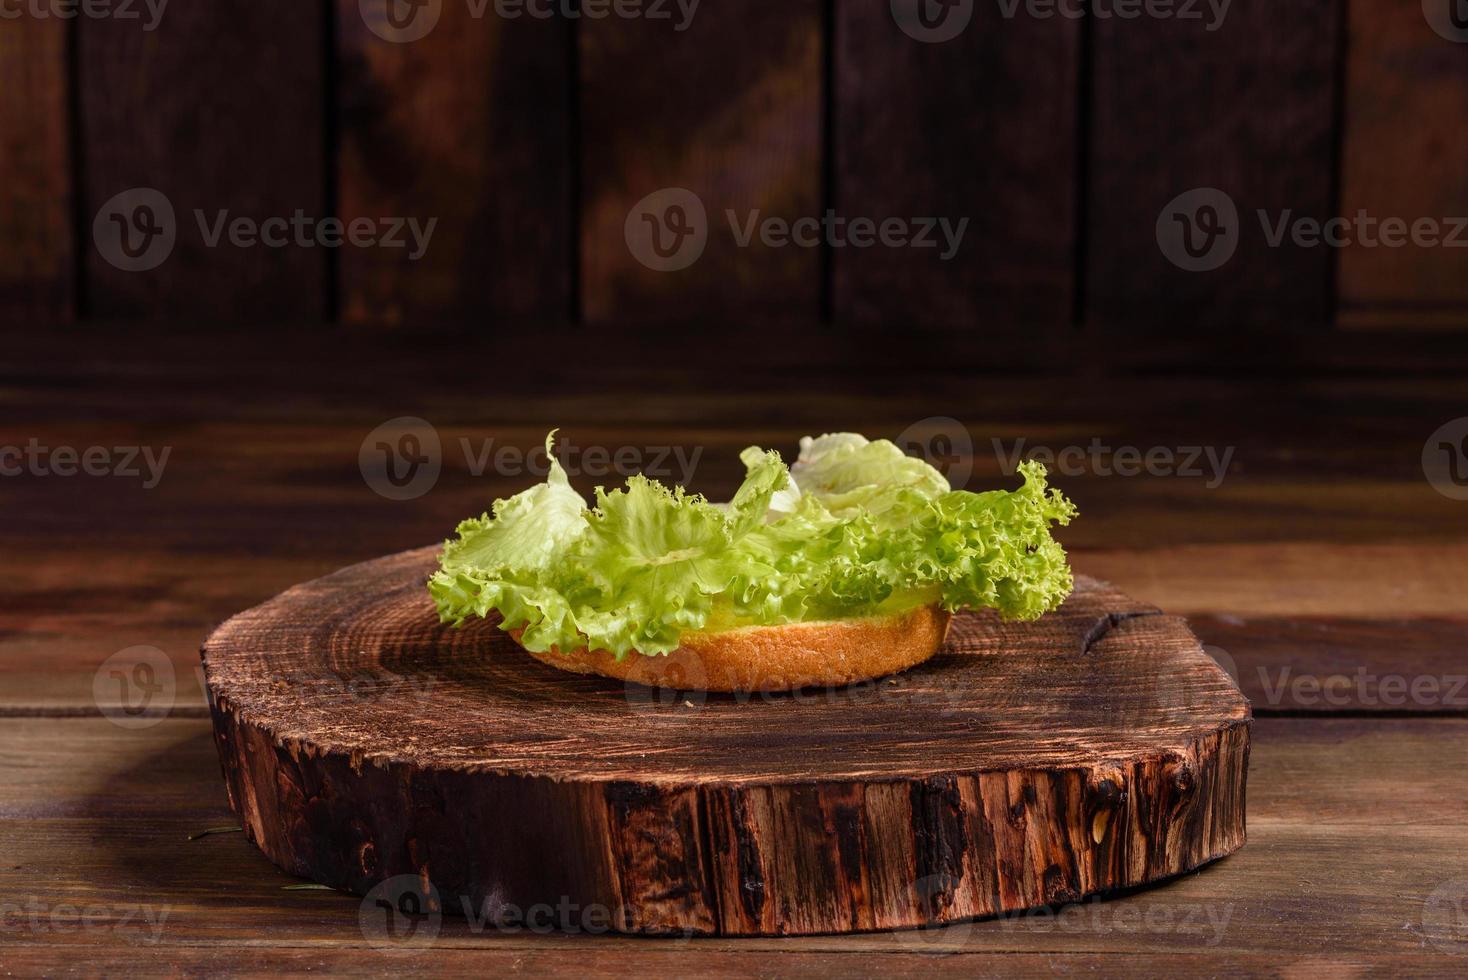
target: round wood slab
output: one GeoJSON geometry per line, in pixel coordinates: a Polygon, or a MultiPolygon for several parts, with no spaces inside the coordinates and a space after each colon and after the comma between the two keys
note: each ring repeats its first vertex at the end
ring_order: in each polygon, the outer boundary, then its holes
{"type": "Polygon", "coordinates": [[[1182,622],[1084,577],[1062,609],[1033,624],[1006,623],[983,613],[956,616],[944,652],[903,675],[835,690],[743,697],[670,692],[554,670],[529,657],[495,626],[480,620],[455,629],[440,625],[425,587],[439,549],[426,548],[357,565],[294,588],[224,624],[203,647],[214,726],[230,799],[252,841],[285,870],[362,894],[386,881],[417,881],[428,905],[479,916],[546,904],[571,921],[628,932],[741,935],[802,934],[914,927],[1062,902],[1171,877],[1229,853],[1244,844],[1250,705],[1182,622]]]}

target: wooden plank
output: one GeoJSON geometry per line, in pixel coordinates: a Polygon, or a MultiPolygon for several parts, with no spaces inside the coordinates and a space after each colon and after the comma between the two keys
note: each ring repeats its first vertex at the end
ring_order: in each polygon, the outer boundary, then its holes
{"type": "Polygon", "coordinates": [[[425,250],[382,248],[344,249],[340,259],[340,302],[344,320],[418,325],[429,319],[483,324],[486,318],[564,317],[571,313],[572,201],[570,29],[564,18],[497,17],[495,4],[452,2],[414,6],[401,31],[387,21],[388,4],[336,0],[340,27],[337,101],[341,128],[340,200],[343,220],[401,218],[434,225],[425,250]]]}
{"type": "Polygon", "coordinates": [[[1231,615],[1196,617],[1189,621],[1209,652],[1231,672],[1259,715],[1281,712],[1387,711],[1468,714],[1468,666],[1463,655],[1468,646],[1468,618],[1262,617],[1231,615]]]}
{"type": "Polygon", "coordinates": [[[1453,232],[1451,219],[1468,217],[1468,175],[1458,163],[1468,152],[1468,137],[1461,122],[1468,114],[1468,30],[1454,26],[1450,15],[1455,6],[1446,0],[1426,7],[1417,0],[1352,0],[1348,5],[1350,38],[1346,79],[1341,213],[1352,220],[1363,211],[1378,224],[1366,232],[1374,244],[1364,244],[1359,229],[1341,255],[1339,288],[1342,324],[1350,327],[1398,327],[1426,322],[1445,326],[1468,327],[1468,278],[1464,274],[1464,247],[1468,247],[1468,227],[1453,232]],[[1434,241],[1456,236],[1458,248],[1408,241],[1389,248],[1379,222],[1396,218],[1409,230],[1415,221],[1431,220],[1438,226],[1434,241]],[[1425,11],[1438,21],[1424,25],[1425,11]]]}
{"type": "Polygon", "coordinates": [[[85,252],[87,312],[99,318],[196,316],[234,322],[258,318],[296,320],[319,318],[324,309],[325,247],[298,244],[296,232],[273,227],[264,234],[289,243],[278,248],[252,236],[250,248],[233,245],[228,222],[291,220],[297,211],[316,222],[326,218],[323,115],[322,3],[269,0],[236,8],[213,4],[170,5],[150,31],[137,20],[83,18],[77,21],[85,229],[93,238],[85,252]],[[127,227],[136,267],[121,245],[119,227],[127,227]],[[161,197],[135,194],[117,198],[137,189],[154,189],[161,197]],[[216,229],[223,231],[213,248],[208,244],[216,229]]]}
{"type": "Polygon", "coordinates": [[[0,227],[6,230],[0,238],[0,316],[8,322],[48,323],[68,321],[74,313],[69,113],[66,48],[67,24],[59,18],[39,18],[23,15],[0,24],[0,227]]]}
{"type": "Polygon", "coordinates": [[[1000,4],[972,4],[972,19],[950,40],[927,43],[928,33],[910,25],[916,37],[905,34],[893,12],[903,4],[842,4],[835,4],[834,208],[846,220],[933,217],[968,222],[956,251],[946,262],[939,257],[948,248],[847,247],[834,251],[834,315],[839,322],[934,325],[987,336],[1021,328],[1069,326],[1072,314],[1075,246],[1079,21],[1059,18],[1003,17],[1000,4]]]}
{"type": "Polygon", "coordinates": [[[1378,620],[1455,618],[1463,614],[1462,595],[1457,584],[1468,570],[1468,547],[1444,528],[1444,539],[1427,548],[1419,544],[1368,543],[1335,545],[1317,541],[1287,541],[1194,545],[1155,549],[1111,549],[1077,556],[1079,570],[1112,582],[1136,598],[1158,605],[1171,613],[1188,617],[1230,615],[1247,618],[1371,617],[1378,620]]]}
{"type": "MultiPolygon", "coordinates": [[[[747,247],[740,247],[726,212],[742,225],[755,213],[788,221],[821,214],[821,4],[815,0],[756,0],[744,4],[697,4],[691,21],[609,17],[580,23],[583,206],[581,215],[582,285],[585,317],[591,321],[741,320],[745,316],[791,320],[817,316],[821,261],[818,248],[764,245],[757,231],[747,247]],[[645,220],[676,220],[669,208],[677,203],[706,239],[702,254],[695,253],[699,232],[676,240],[665,222],[665,245],[693,264],[674,271],[657,271],[635,257],[626,232],[650,229],[645,220]],[[691,191],[698,204],[669,189],[691,191]]],[[[643,259],[654,261],[652,251],[638,244],[643,259]]]]}
{"type": "MultiPolygon", "coordinates": [[[[1260,719],[1251,764],[1250,843],[1234,857],[1161,887],[1070,908],[1062,918],[1036,916],[962,923],[939,930],[793,939],[641,941],[616,937],[478,929],[457,916],[443,916],[438,936],[425,946],[457,963],[515,953],[549,966],[595,950],[612,963],[677,950],[686,964],[749,965],[725,955],[761,953],[772,968],[789,955],[891,956],[949,954],[1051,956],[1060,964],[1095,963],[1102,955],[1173,956],[1195,964],[1271,958],[1282,968],[1396,956],[1406,968],[1468,951],[1468,938],[1433,900],[1467,877],[1468,809],[1456,770],[1440,763],[1468,751],[1468,722],[1460,720],[1330,720],[1260,719]]],[[[105,720],[0,719],[0,840],[5,846],[8,902],[6,925],[21,929],[13,938],[32,947],[44,943],[106,957],[116,950],[180,950],[180,956],[208,958],[227,948],[247,957],[282,958],[310,948],[329,963],[363,950],[359,898],[323,891],[284,891],[295,880],[273,868],[237,832],[186,842],[188,834],[230,822],[207,720],[169,721],[123,738],[105,720]],[[50,912],[75,916],[88,907],[115,913],[100,928],[52,929],[50,912]],[[144,905],[163,922],[155,943],[145,941],[144,905]],[[136,910],[130,934],[116,927],[119,909],[136,910]],[[28,900],[42,908],[38,927],[23,909],[28,900]]]]}
{"type": "MultiPolygon", "coordinates": [[[[1203,330],[1219,335],[1242,326],[1276,325],[1305,331],[1325,326],[1331,311],[1330,280],[1333,259],[1330,248],[1270,247],[1257,212],[1264,210],[1275,223],[1287,208],[1292,218],[1326,219],[1332,215],[1334,79],[1340,23],[1310,0],[1235,0],[1220,23],[1198,4],[1199,19],[1102,17],[1095,22],[1086,274],[1087,323],[1112,337],[1149,331],[1203,330]],[[1186,230],[1181,221],[1193,221],[1193,243],[1200,251],[1213,242],[1204,264],[1225,263],[1209,271],[1189,271],[1169,260],[1158,240],[1159,221],[1172,237],[1186,230]],[[1204,236],[1198,209],[1211,206],[1231,235],[1204,236]],[[1178,198],[1203,187],[1226,193],[1237,216],[1217,196],[1178,198]],[[1237,250],[1227,258],[1231,239],[1237,250]]],[[[1175,259],[1185,261],[1180,237],[1166,238],[1175,259]]]]}
{"type": "MultiPolygon", "coordinates": [[[[1450,954],[1421,954],[1405,960],[1402,955],[1323,954],[1283,958],[1278,954],[1180,954],[999,952],[944,954],[849,951],[796,952],[687,949],[683,944],[652,943],[610,954],[604,949],[445,949],[383,951],[345,947],[258,948],[247,945],[92,948],[86,952],[86,970],[111,976],[131,976],[173,971],[186,974],[275,977],[284,974],[397,978],[407,971],[443,976],[476,978],[520,972],[530,976],[565,975],[613,980],[630,975],[684,974],[691,969],[723,977],[766,977],[774,967],[787,977],[871,976],[878,975],[1053,977],[1057,972],[1106,976],[1139,974],[1211,980],[1221,975],[1270,975],[1285,969],[1291,976],[1441,977],[1461,968],[1461,961],[1450,954]]],[[[75,951],[38,944],[20,944],[9,947],[7,963],[20,974],[68,975],[75,951]]]]}

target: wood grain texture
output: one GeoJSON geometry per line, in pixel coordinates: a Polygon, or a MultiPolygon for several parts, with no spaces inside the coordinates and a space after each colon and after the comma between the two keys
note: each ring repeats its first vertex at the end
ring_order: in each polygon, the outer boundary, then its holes
{"type": "MultiPolygon", "coordinates": [[[[1468,153],[1468,136],[1460,122],[1468,115],[1468,44],[1452,42],[1427,27],[1421,0],[1353,0],[1348,4],[1350,33],[1346,79],[1341,214],[1353,221],[1363,211],[1377,223],[1369,232],[1376,245],[1367,246],[1358,239],[1340,253],[1340,319],[1346,327],[1400,327],[1427,322],[1439,326],[1468,327],[1468,276],[1464,276],[1468,226],[1453,231],[1451,218],[1468,219],[1468,177],[1460,163],[1468,153]],[[1381,220],[1398,219],[1408,228],[1425,218],[1438,224],[1437,240],[1455,237],[1459,246],[1403,244],[1391,248],[1382,244],[1381,220]]],[[[1451,0],[1437,4],[1444,14],[1453,8],[1451,0]]]]}
{"type": "Polygon", "coordinates": [[[74,248],[71,225],[70,142],[68,130],[67,23],[59,19],[22,16],[0,22],[0,230],[0,319],[31,324],[66,322],[74,314],[74,248]]]}
{"type": "Polygon", "coordinates": [[[1332,216],[1334,84],[1339,23],[1333,8],[1304,0],[1236,0],[1216,30],[1211,12],[1198,19],[1098,19],[1094,27],[1093,113],[1086,254],[1087,325],[1106,334],[1173,331],[1234,331],[1241,327],[1269,325],[1308,332],[1326,326],[1331,311],[1331,250],[1326,247],[1269,246],[1257,213],[1264,209],[1273,223],[1288,209],[1292,217],[1322,221],[1332,216]],[[1231,197],[1238,212],[1238,250],[1220,269],[1188,272],[1172,264],[1159,247],[1156,231],[1159,215],[1177,196],[1198,188],[1217,188],[1231,197]]]}
{"type": "Polygon", "coordinates": [[[423,549],[344,569],[231,619],[204,644],[204,660],[229,797],[253,841],[282,868],[361,893],[398,875],[422,876],[446,904],[507,902],[524,907],[568,896],[579,906],[614,910],[612,929],[656,934],[785,935],[889,929],[948,922],[1064,901],[1168,878],[1230,853],[1243,844],[1249,706],[1181,623],[1088,580],[1059,611],[1036,624],[1005,624],[990,616],[960,615],[935,660],[892,678],[853,687],[751,698],[666,692],[556,671],[528,658],[492,623],[477,621],[458,631],[440,625],[423,586],[437,549],[423,549]],[[341,698],[344,677],[361,697],[341,698]]]}
{"type": "Polygon", "coordinates": [[[592,321],[739,321],[748,316],[807,322],[818,314],[821,259],[818,248],[763,245],[757,231],[748,246],[740,247],[725,212],[733,209],[742,225],[753,212],[787,221],[821,214],[821,20],[818,0],[751,0],[737,5],[703,3],[683,31],[672,21],[609,17],[580,23],[582,156],[582,286],[585,317],[592,321]],[[700,258],[682,271],[653,271],[634,258],[624,234],[629,213],[648,196],[668,188],[684,188],[698,196],[707,215],[707,244],[700,258]]]}
{"type": "Polygon", "coordinates": [[[267,0],[243,5],[170,4],[153,31],[145,31],[138,20],[82,18],[78,20],[84,233],[91,237],[94,215],[117,194],[136,188],[156,188],[171,204],[178,238],[172,252],[156,269],[125,272],[106,261],[92,240],[85,243],[88,314],[99,318],[193,316],[236,323],[262,317],[296,321],[318,319],[325,308],[325,248],[302,245],[235,247],[226,232],[211,248],[194,211],[203,211],[211,233],[219,219],[291,219],[298,209],[315,222],[326,218],[323,117],[322,0],[267,0]]]}
{"type": "Polygon", "coordinates": [[[899,30],[889,3],[839,4],[835,9],[834,207],[842,217],[874,219],[932,217],[969,221],[957,253],[943,262],[940,248],[844,248],[834,251],[834,315],[839,322],[907,325],[914,321],[986,336],[1019,328],[1069,326],[1074,288],[1079,23],[1067,19],[1004,18],[998,4],[973,4],[973,18],[956,38],[940,43],[922,43],[899,30]]]}
{"type": "Polygon", "coordinates": [[[357,0],[336,0],[339,19],[340,198],[343,219],[415,218],[422,226],[436,222],[427,250],[414,260],[409,249],[368,248],[343,250],[340,270],[341,312],[347,321],[419,326],[427,319],[479,324],[536,317],[564,318],[572,309],[572,189],[570,29],[563,18],[500,17],[494,4],[451,2],[417,7],[408,28],[437,17],[426,36],[397,35],[385,20],[386,2],[364,5],[357,0]]]}

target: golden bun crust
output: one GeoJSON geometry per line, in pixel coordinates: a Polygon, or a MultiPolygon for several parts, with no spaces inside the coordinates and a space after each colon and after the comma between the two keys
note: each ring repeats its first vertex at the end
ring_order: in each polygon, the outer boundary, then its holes
{"type": "MultiPolygon", "coordinates": [[[[633,652],[619,661],[610,652],[581,649],[568,653],[526,651],[538,660],[564,670],[636,682],[647,686],[729,693],[775,692],[814,687],[833,687],[859,682],[908,669],[931,658],[942,647],[951,616],[935,604],[888,616],[770,626],[741,627],[730,631],[685,634],[679,648],[665,656],[645,656],[633,652]]],[[[523,630],[509,631],[518,643],[523,630]]]]}

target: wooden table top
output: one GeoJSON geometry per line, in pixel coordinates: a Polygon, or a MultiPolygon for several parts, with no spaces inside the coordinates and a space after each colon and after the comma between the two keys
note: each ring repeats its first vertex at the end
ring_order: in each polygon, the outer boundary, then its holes
{"type": "Polygon", "coordinates": [[[593,352],[552,368],[480,348],[454,354],[342,332],[138,342],[120,330],[18,341],[0,370],[0,464],[22,470],[0,478],[0,883],[0,970],[8,974],[203,972],[467,973],[867,974],[892,971],[1290,973],[1331,968],[1366,973],[1462,973],[1468,958],[1468,592],[1468,503],[1423,469],[1440,427],[1468,414],[1461,364],[1325,365],[1292,377],[1110,366],[1064,373],[904,369],[804,362],[760,370],[712,360],[693,375],[661,363],[599,368],[593,352]],[[799,435],[839,428],[877,434],[941,430],[956,418],[972,446],[935,444],[977,487],[1010,485],[1006,461],[1017,451],[1073,449],[1056,478],[1083,515],[1063,536],[1077,569],[1188,619],[1252,701],[1256,717],[1249,791],[1249,843],[1237,855],[1160,887],[1048,914],[970,923],[924,932],[758,940],[655,940],[542,931],[501,932],[448,916],[429,945],[381,951],[364,939],[357,897],[296,886],[236,833],[189,836],[232,823],[197,672],[199,642],[224,617],[347,563],[442,540],[461,519],[535,479],[499,448],[532,449],[554,425],[581,453],[579,487],[621,481],[585,449],[627,450],[645,466],[690,464],[694,489],[726,494],[740,475],[737,450],[753,442],[792,453],[799,435]],[[440,440],[441,473],[422,494],[398,501],[375,491],[358,458],[373,428],[402,415],[427,419],[440,440]],[[136,646],[156,647],[173,696],[119,725],[107,658],[136,646]],[[89,448],[96,475],[64,475],[71,447],[79,470],[89,448]]]}

